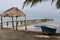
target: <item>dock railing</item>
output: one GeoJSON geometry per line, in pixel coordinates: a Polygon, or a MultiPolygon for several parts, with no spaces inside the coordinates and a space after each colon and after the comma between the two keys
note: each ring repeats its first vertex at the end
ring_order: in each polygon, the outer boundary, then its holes
{"type": "MultiPolygon", "coordinates": [[[[26,20],[26,25],[37,24],[37,23],[46,22],[48,20],[42,21],[42,19],[35,19],[33,20],[26,20]]],[[[18,26],[22,26],[25,25],[25,20],[21,20],[17,21],[13,21],[14,23],[17,22],[18,26]]],[[[3,25],[5,22],[7,27],[8,26],[10,25],[8,24],[13,22],[11,21],[3,21],[3,25]]],[[[1,21],[0,24],[1,26],[1,21]]]]}

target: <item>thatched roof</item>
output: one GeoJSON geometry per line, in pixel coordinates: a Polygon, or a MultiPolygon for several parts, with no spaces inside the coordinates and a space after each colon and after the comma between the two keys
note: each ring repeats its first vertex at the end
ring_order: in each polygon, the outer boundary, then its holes
{"type": "Polygon", "coordinates": [[[18,16],[16,17],[21,16],[25,16],[25,14],[20,10],[16,7],[13,7],[9,9],[2,13],[2,17],[3,16],[15,17],[18,16]]]}

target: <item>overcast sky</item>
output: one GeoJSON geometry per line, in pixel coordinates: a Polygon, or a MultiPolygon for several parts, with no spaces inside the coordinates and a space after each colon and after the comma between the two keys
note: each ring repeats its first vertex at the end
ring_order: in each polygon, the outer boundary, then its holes
{"type": "Polygon", "coordinates": [[[23,2],[26,0],[1,0],[0,3],[0,13],[3,12],[8,9],[15,6],[16,7],[17,7],[25,13],[28,17],[33,18],[31,17],[37,18],[41,18],[39,17],[44,18],[59,18],[60,16],[60,11],[58,10],[57,9],[55,5],[55,3],[51,5],[51,2],[50,1],[46,2],[38,3],[35,7],[34,5],[31,9],[29,5],[28,6],[24,6],[26,7],[22,10],[22,8],[23,2]]]}

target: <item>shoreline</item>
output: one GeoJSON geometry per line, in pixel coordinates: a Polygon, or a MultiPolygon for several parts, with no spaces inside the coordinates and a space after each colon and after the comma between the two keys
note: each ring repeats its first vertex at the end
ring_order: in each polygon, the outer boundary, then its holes
{"type": "MultiPolygon", "coordinates": [[[[35,31],[42,32],[41,28],[37,27],[34,26],[36,25],[28,25],[27,28],[27,30],[31,31],[35,31]]],[[[25,30],[25,26],[20,26],[22,27],[17,27],[18,30],[25,30]]],[[[56,33],[60,33],[60,28],[57,27],[57,29],[56,33]]],[[[8,26],[3,27],[9,29],[9,28],[13,29],[13,27],[11,26],[6,27],[8,26]]],[[[16,27],[14,27],[15,29],[13,30],[16,30],[16,27]]]]}
{"type": "Polygon", "coordinates": [[[3,40],[60,40],[60,34],[50,35],[45,35],[41,32],[36,32],[38,31],[33,32],[35,31],[23,30],[19,30],[15,31],[17,30],[11,30],[7,29],[1,30],[0,28],[0,39],[3,40]]]}

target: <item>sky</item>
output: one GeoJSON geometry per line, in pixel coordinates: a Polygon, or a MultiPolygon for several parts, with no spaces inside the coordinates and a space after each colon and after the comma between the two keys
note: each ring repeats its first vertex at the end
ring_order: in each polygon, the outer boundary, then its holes
{"type": "Polygon", "coordinates": [[[8,9],[12,7],[17,7],[24,12],[27,16],[27,18],[60,18],[60,10],[57,9],[55,4],[54,2],[51,6],[51,1],[41,2],[43,3],[38,3],[36,6],[30,7],[30,5],[24,7],[24,9],[22,9],[23,3],[25,0],[4,0],[6,1],[2,0],[0,2],[0,13],[1,13],[8,9]]]}

